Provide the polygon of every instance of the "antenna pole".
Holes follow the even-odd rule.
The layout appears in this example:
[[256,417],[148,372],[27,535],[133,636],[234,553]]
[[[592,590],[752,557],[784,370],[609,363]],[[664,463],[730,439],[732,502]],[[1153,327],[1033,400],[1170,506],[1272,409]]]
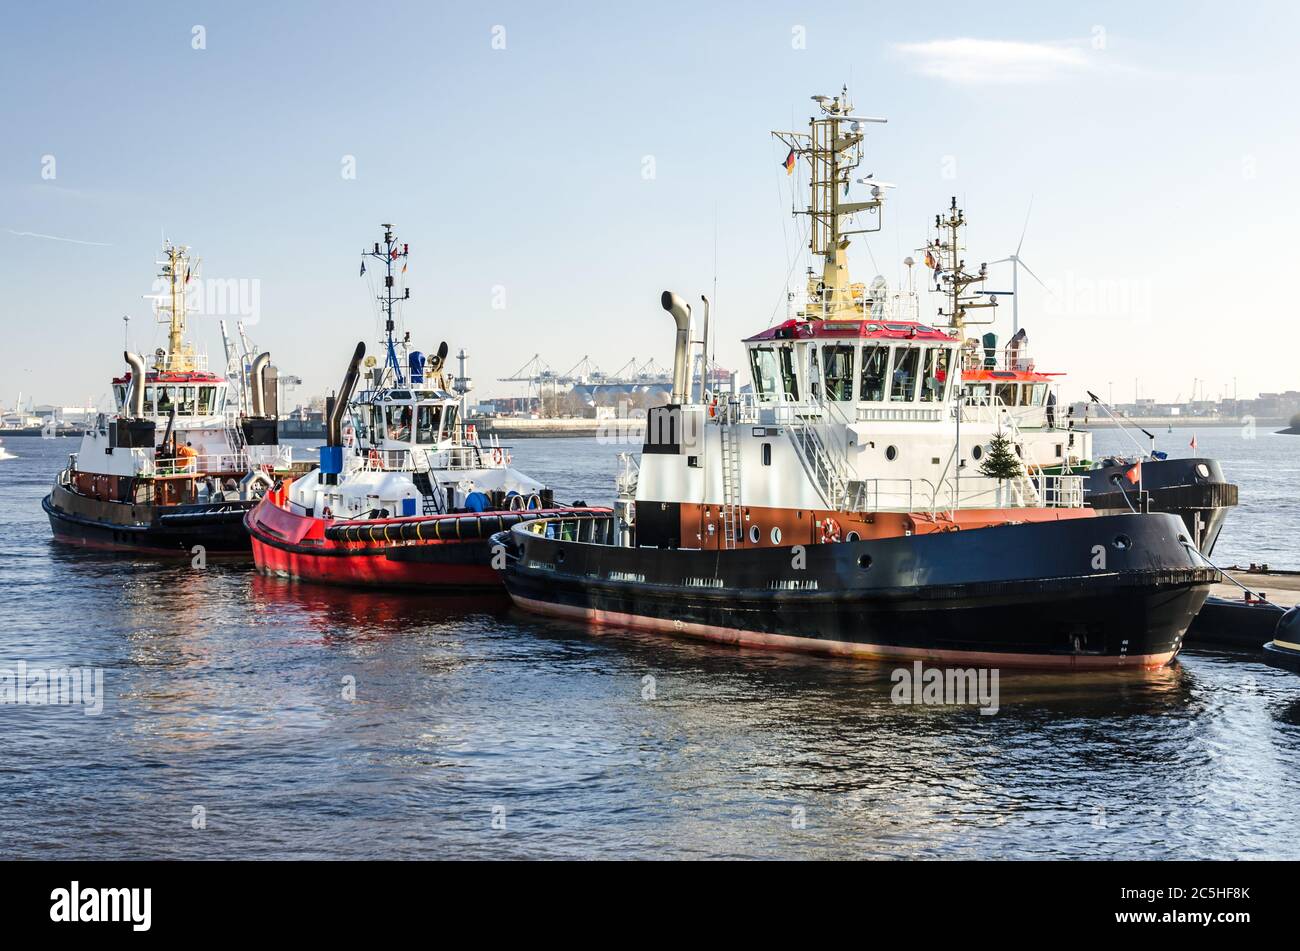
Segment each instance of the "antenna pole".
[[[363,251],[363,256],[383,261],[385,268],[385,282],[383,292],[378,298],[385,317],[386,355],[385,367],[392,372],[395,385],[403,385],[405,381],[403,369],[397,354],[397,344],[395,336],[394,302],[401,300],[406,300],[410,298],[409,287],[401,297],[394,297],[395,284],[393,270],[396,260],[403,260],[403,268],[409,253],[409,246],[403,242],[400,246],[396,240],[391,223],[383,223],[384,235],[382,243],[376,242],[372,250]],[[364,261],[361,269],[364,275]]]

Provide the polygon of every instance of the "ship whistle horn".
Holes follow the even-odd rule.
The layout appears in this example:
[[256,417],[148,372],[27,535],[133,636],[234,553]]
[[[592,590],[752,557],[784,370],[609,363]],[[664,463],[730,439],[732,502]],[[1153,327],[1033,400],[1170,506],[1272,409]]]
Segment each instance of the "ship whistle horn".
[[676,338],[674,354],[672,403],[679,405],[685,402],[688,386],[688,356],[691,319],[691,308],[680,296],[665,290],[661,296],[661,304],[664,310],[672,315],[676,324]]

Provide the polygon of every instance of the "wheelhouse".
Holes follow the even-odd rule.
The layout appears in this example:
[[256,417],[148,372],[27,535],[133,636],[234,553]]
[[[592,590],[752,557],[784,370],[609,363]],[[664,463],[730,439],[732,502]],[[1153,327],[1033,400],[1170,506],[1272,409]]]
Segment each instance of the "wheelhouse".
[[[174,407],[177,417],[207,417],[222,416],[225,412],[228,387],[225,381],[211,373],[149,373],[146,377],[144,393],[144,413],[146,417],[169,418]],[[112,389],[116,410],[121,415],[126,409],[131,387],[131,374],[112,380]]]
[[938,407],[947,401],[958,360],[959,342],[940,330],[910,321],[831,320],[819,321],[792,320],[746,340],[754,397],[758,404],[824,402],[853,405],[862,410]]
[[361,395],[354,409],[356,428],[365,435],[367,446],[386,449],[434,448],[458,441],[460,422],[460,402],[458,397],[443,390],[401,387]]

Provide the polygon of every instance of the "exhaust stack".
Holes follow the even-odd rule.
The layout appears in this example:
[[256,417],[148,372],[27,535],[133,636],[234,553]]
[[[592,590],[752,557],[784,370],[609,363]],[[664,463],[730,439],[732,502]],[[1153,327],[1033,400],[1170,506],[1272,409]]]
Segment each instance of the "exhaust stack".
[[[137,354],[129,352],[124,352],[124,359],[131,368],[132,378],[131,390],[129,395],[129,411],[132,418],[144,418],[144,401],[146,377],[144,358]],[[124,409],[128,408],[125,404]]]
[[359,366],[365,354],[365,343],[359,341],[339,391],[330,408],[326,430],[327,446],[342,446],[342,421],[359,377]]
[[686,402],[689,386],[689,338],[691,322],[691,308],[685,301],[670,291],[665,291],[661,296],[661,306],[674,317],[677,329],[674,354],[672,403],[678,405]]
[[263,377],[263,373],[270,360],[271,356],[270,352],[263,352],[253,360],[250,373],[251,393],[251,415],[255,417],[261,417],[265,415],[265,391]]
[[709,359],[708,355],[709,337],[710,303],[707,296],[701,295],[701,300],[703,304],[702,334],[701,347],[701,372],[699,394],[700,402],[704,400],[705,392],[709,387]]

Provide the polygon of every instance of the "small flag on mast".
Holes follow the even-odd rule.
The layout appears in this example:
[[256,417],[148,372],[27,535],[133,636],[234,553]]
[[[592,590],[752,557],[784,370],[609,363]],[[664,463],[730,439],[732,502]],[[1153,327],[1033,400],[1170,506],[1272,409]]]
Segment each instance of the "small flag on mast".
[[366,272],[365,262],[362,260],[360,270],[360,276],[364,276]]
[[1133,484],[1138,484],[1141,480],[1141,463],[1140,461],[1125,473],[1126,478]]
[[788,175],[793,174],[796,163],[796,153],[794,148],[792,147],[789,152],[783,163]]
[[1190,448],[1194,450],[1198,448],[1197,438],[1194,433],[1190,443]]

